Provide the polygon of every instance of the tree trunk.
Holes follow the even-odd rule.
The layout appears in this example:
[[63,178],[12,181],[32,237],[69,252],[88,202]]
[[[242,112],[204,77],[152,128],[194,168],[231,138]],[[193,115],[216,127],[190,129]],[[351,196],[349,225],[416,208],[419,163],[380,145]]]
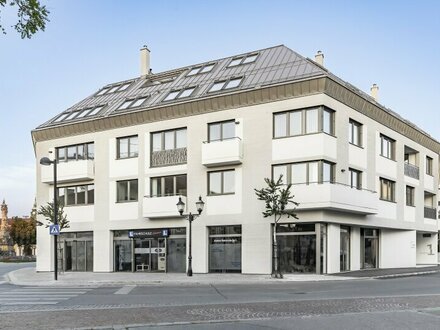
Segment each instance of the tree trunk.
[[279,256],[278,252],[277,235],[277,223],[276,220],[274,224],[273,237],[273,243],[274,263],[274,268],[272,276],[276,278],[279,276],[281,279],[282,277],[281,273],[279,270]]

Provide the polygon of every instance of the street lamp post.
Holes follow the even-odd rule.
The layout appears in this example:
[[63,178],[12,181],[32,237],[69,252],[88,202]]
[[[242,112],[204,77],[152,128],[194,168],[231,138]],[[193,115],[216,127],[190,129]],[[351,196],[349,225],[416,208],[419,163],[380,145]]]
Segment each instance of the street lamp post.
[[[44,157],[40,159],[40,164],[44,166],[49,166],[53,164],[54,168],[53,174],[54,180],[54,192],[53,213],[54,217],[53,221],[54,225],[58,225],[58,218],[57,197],[57,162],[55,158],[52,162],[48,157]],[[57,262],[58,258],[57,241],[57,235],[53,235],[54,237],[54,279],[56,282],[57,278],[58,271]]]
[[192,268],[192,222],[199,216],[200,216],[203,210],[205,204],[202,200],[201,196],[199,196],[199,200],[196,203],[196,207],[198,214],[192,214],[191,212],[188,214],[183,214],[184,208],[185,208],[185,204],[180,197],[178,203],[176,204],[178,211],[181,216],[185,216],[188,219],[189,223],[189,246],[188,261],[187,276],[191,276],[193,275]]

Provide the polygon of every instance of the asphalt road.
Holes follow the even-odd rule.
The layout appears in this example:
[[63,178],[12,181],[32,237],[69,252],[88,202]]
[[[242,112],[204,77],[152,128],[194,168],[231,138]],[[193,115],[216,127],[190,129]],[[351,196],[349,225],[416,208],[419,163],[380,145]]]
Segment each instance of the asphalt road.
[[[287,282],[252,284],[192,285],[170,285],[83,287],[59,288],[14,286],[7,284],[0,285],[0,329],[30,329],[99,328],[182,329],[362,329],[440,329],[440,274],[378,280],[363,279],[344,281],[309,282]],[[0,275],[5,272],[4,265],[0,264]]]

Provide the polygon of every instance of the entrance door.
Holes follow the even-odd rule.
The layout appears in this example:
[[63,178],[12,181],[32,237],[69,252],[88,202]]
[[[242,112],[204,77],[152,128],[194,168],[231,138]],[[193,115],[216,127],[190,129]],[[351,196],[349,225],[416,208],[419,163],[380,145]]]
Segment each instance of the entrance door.
[[150,271],[151,264],[150,253],[150,239],[136,239],[134,240],[135,244],[135,271]]
[[363,268],[365,269],[378,268],[379,266],[378,258],[379,252],[379,243],[378,230],[374,229],[364,229],[363,232]]
[[166,238],[137,238],[134,240],[135,248],[135,271],[144,271],[157,272],[155,271],[166,272]]

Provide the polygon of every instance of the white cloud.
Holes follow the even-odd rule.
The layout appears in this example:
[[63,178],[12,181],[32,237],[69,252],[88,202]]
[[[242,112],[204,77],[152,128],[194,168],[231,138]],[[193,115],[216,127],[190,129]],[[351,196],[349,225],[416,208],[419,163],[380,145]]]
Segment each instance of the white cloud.
[[11,216],[18,216],[29,215],[35,198],[35,176],[36,174],[34,165],[20,165],[18,166],[12,166],[0,167],[0,197],[1,201],[5,198],[9,210],[8,215]]

